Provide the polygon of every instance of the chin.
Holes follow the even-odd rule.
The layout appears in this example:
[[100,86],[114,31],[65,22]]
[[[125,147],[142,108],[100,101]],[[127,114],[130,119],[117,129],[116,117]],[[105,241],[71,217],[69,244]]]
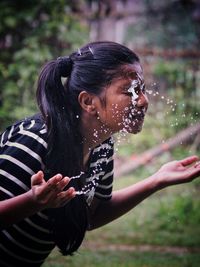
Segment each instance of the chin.
[[141,132],[142,130],[142,126],[140,127],[135,127],[135,125],[133,129],[133,127],[125,127],[122,129],[120,130],[130,134],[137,134]]
[[133,124],[132,123],[128,123],[123,125],[123,128],[120,127],[117,131],[117,132],[122,131],[123,131],[127,133],[133,134],[137,134],[137,133],[141,132],[143,127],[144,121],[142,118],[141,120],[139,120]]
[[143,125],[143,124],[135,126],[131,129],[131,126],[130,128],[129,133],[136,134],[140,133],[142,131]]
[[142,131],[142,127],[141,129],[137,129],[137,130],[132,132],[133,134],[137,134],[141,132]]
[[141,132],[142,131],[142,127],[139,129],[135,129],[130,132],[132,134],[137,134]]

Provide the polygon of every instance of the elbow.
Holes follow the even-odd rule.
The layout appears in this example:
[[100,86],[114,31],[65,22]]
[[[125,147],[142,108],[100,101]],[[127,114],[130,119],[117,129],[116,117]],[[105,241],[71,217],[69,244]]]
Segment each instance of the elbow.
[[95,225],[90,219],[87,226],[87,230],[86,228],[87,231],[91,231],[97,228],[96,226],[95,228]]
[[87,226],[87,230],[86,228],[87,231],[91,231],[96,229],[102,226],[100,222],[97,218],[94,217],[96,216],[93,216],[89,217],[89,218]]
[[91,231],[95,229],[90,225],[88,225],[87,230],[87,231]]

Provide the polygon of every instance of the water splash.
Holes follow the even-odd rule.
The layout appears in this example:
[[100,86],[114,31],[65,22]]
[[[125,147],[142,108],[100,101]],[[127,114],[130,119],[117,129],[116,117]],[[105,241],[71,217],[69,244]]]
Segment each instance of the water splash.
[[79,175],[70,177],[70,180],[77,179],[78,179],[84,174],[86,174],[84,172],[80,172],[80,174]]
[[93,135],[95,138],[98,138],[98,132],[95,128],[94,130]]
[[131,98],[133,106],[136,106],[138,97],[139,97],[137,91],[136,93],[136,89],[138,89],[138,92],[143,92],[144,94],[144,90],[145,86],[144,81],[138,72],[137,74],[136,72],[136,79],[134,80],[132,80],[131,85],[128,89],[128,92],[132,94],[132,98]]
[[128,88],[128,93],[129,91],[132,95],[132,99],[131,97],[133,106],[135,106],[137,102],[135,101],[138,99],[138,95],[135,90],[138,86],[139,83],[138,80],[133,80],[129,89]]
[[[93,196],[94,194],[94,192],[96,188],[99,184],[99,176],[97,175],[96,177],[92,176],[86,179],[88,179],[88,180],[92,179],[91,181],[84,185],[81,189],[82,190],[76,191],[76,195],[87,195],[90,199],[92,194]],[[82,178],[80,177],[85,174],[84,172],[80,172],[80,174],[75,176],[70,177],[70,180],[78,179]],[[95,171],[94,172],[95,174]]]

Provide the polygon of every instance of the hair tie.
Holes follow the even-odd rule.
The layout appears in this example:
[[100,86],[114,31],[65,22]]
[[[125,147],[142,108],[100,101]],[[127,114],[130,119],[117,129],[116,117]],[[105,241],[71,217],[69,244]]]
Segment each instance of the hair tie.
[[59,57],[57,58],[59,71],[61,77],[67,77],[71,74],[73,63],[72,59],[68,56],[62,56],[64,57]]

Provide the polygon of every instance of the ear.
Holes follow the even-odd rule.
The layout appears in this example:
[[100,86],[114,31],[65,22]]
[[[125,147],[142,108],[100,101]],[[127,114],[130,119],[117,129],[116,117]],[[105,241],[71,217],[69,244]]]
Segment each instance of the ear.
[[88,93],[89,92],[83,91],[79,94],[78,99],[79,103],[83,110],[91,114],[91,115],[95,115],[97,113],[96,111],[95,100],[94,100],[96,96]]

